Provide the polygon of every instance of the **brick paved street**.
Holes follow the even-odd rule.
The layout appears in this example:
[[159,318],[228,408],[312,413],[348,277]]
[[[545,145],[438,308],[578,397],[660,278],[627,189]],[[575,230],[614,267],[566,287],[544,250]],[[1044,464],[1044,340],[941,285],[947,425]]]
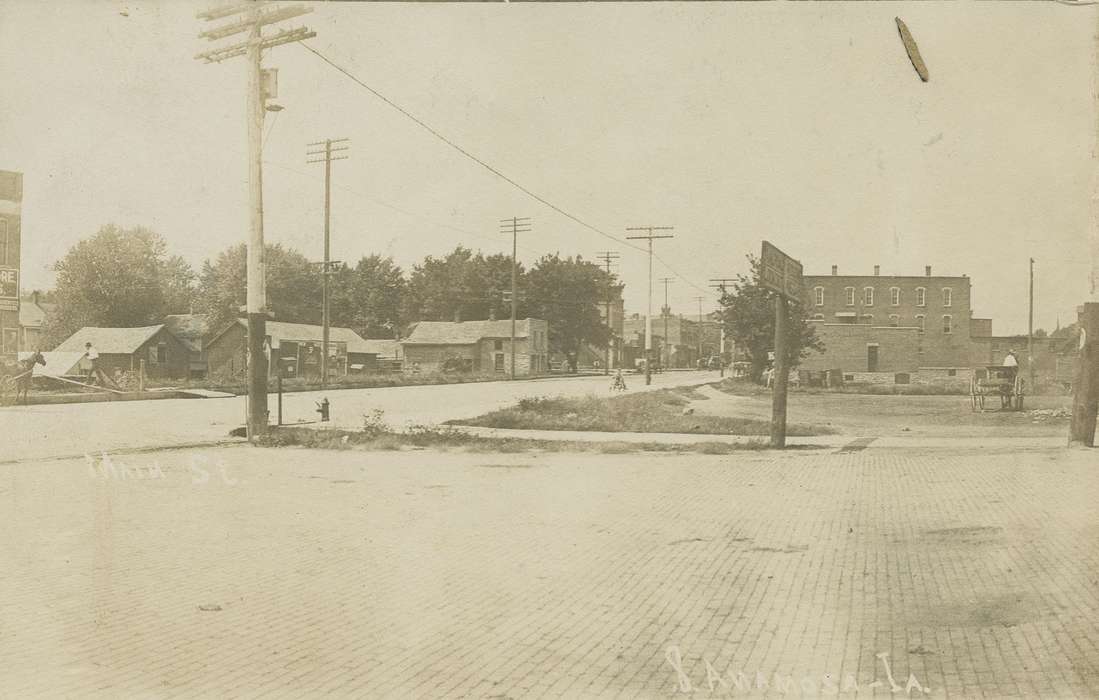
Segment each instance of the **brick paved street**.
[[891,696],[886,661],[902,696],[910,673],[930,697],[1099,696],[1099,472],[1094,453],[1015,449],[998,453],[870,449],[852,452],[753,452],[728,456],[316,452],[229,447],[121,456],[112,475],[81,460],[0,465],[0,496],[6,525],[0,588],[0,697],[206,697],[687,697],[710,697],[820,695],[857,683],[859,696]]

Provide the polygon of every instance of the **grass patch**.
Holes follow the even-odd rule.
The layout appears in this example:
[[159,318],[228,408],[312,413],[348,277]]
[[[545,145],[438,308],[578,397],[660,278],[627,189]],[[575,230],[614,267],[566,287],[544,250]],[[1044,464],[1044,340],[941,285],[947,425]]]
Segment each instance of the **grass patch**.
[[482,437],[467,434],[456,428],[431,428],[421,425],[415,432],[375,434],[367,431],[329,430],[317,430],[300,427],[283,427],[273,428],[260,438],[256,444],[268,447],[297,447],[313,449],[378,451],[394,451],[418,449],[480,453],[569,452],[620,455],[651,452],[664,453],[693,453],[709,455],[723,455],[746,451],[756,451],[769,448],[764,442],[737,443],[703,442],[687,444],[564,441]]
[[[491,412],[472,419],[449,421],[449,424],[509,429],[566,430],[604,432],[633,432],[764,436],[770,433],[770,421],[753,418],[719,416],[683,412],[690,402],[679,388],[612,397],[553,398],[539,397],[522,399],[515,406]],[[788,427],[787,435],[800,436],[830,434],[835,431],[824,427],[793,424]]]

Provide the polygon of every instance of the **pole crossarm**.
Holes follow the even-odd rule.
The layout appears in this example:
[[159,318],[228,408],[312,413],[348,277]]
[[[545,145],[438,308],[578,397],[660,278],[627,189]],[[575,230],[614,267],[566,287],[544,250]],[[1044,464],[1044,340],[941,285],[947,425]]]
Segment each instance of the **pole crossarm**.
[[200,32],[199,37],[214,40],[222,39],[232,35],[248,31],[257,24],[262,26],[304,15],[312,12],[313,8],[308,8],[302,5],[295,5],[279,8],[269,12],[260,12],[256,13],[255,19],[246,19],[230,24],[224,25]]
[[[305,27],[282,30],[276,34],[258,40],[261,51],[280,45],[300,41],[316,37],[316,33]],[[238,56],[245,55],[254,42],[250,41],[214,49],[196,54],[195,59],[204,61],[208,63],[214,63]]]
[[267,0],[252,0],[244,2],[240,2],[215,8],[197,13],[195,18],[209,21],[219,19],[255,9],[269,4]]

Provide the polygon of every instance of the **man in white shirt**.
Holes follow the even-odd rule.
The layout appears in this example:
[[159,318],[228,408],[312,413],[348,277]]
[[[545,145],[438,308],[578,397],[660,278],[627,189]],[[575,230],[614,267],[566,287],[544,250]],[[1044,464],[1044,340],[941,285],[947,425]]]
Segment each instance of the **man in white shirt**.
[[99,355],[96,349],[92,346],[91,342],[86,342],[85,347],[85,351],[82,364],[86,372],[86,380],[90,383],[92,379],[97,373],[97,362]]
[[1018,363],[1016,355],[1013,349],[1008,352],[1003,361],[1003,367],[1017,367]]

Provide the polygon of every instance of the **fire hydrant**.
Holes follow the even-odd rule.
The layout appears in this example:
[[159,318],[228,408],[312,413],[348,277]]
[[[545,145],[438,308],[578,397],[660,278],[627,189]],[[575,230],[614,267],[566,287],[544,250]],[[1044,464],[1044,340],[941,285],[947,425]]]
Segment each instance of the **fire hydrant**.
[[326,396],[322,401],[316,404],[317,406],[316,412],[320,413],[320,418],[321,422],[328,422],[330,419],[330,404]]

